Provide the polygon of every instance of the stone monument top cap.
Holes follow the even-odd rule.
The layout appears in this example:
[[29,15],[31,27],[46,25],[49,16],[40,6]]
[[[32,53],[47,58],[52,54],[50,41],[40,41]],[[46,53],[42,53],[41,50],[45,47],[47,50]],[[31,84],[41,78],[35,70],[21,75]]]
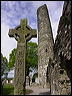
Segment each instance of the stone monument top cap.
[[41,6],[37,9],[37,13],[39,10],[42,10],[42,8],[46,8],[48,6],[45,4]]

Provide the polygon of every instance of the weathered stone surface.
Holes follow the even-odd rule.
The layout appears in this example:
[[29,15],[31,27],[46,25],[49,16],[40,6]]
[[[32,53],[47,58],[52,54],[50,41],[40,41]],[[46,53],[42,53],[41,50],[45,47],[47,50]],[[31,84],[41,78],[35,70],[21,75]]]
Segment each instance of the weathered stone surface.
[[9,29],[9,34],[7,34],[11,37],[13,37],[17,40],[18,44],[17,42],[17,47],[16,60],[15,65],[14,80],[14,95],[24,95],[25,93],[25,86],[26,80],[25,67],[26,61],[25,63],[26,59],[26,42],[30,40],[32,37],[36,37],[36,30],[31,28],[31,27],[27,25],[27,19],[21,19],[20,23],[21,24],[13,29]]
[[49,58],[53,59],[53,48],[54,44],[52,32],[50,21],[50,20],[47,7],[45,3],[44,5],[38,8],[37,13],[38,28],[38,73],[39,83],[43,85],[44,86],[48,85],[46,84],[47,82],[47,70],[49,59]]
[[[40,84],[43,84],[44,87],[47,81],[48,82],[50,83],[50,91],[51,95],[70,95],[71,93],[71,1],[64,1],[63,10],[62,15],[59,22],[57,34],[56,39],[54,44],[53,41],[53,40],[51,28],[49,17],[46,5],[44,5],[38,8],[37,12],[38,26],[38,75],[40,76],[38,76]],[[46,74],[47,71],[47,76]]]
[[64,3],[62,16],[61,17],[59,23],[57,34],[54,46],[54,57],[53,62],[52,60],[49,64],[49,76],[50,74],[49,78],[51,81],[50,80],[51,88],[51,95],[70,95],[71,93],[71,1],[65,1]]

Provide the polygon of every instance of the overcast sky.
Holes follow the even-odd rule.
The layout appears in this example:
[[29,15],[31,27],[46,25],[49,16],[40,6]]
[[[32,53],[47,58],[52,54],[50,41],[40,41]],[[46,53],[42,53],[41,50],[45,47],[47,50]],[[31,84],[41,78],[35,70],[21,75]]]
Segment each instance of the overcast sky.
[[[13,49],[17,47],[17,42],[14,38],[10,38],[8,35],[9,29],[10,29],[14,28],[20,24],[20,19],[23,18],[27,18],[28,24],[26,25],[28,25],[33,29],[37,29],[37,9],[41,6],[45,4],[46,4],[49,12],[49,15],[51,23],[52,29],[54,39],[54,41],[57,33],[57,31],[59,20],[62,14],[63,7],[64,1],[1,1],[1,52],[3,55],[4,56],[9,60],[9,55]],[[34,42],[38,43],[38,38],[35,38],[31,39],[32,42]],[[11,73],[12,75],[13,70]],[[12,76],[11,74],[10,76]]]

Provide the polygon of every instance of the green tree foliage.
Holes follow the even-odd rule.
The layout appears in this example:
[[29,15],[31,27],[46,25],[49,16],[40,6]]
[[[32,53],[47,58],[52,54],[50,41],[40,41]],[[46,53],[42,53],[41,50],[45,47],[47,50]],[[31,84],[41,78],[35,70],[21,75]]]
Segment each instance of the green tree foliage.
[[9,70],[13,70],[15,63],[16,53],[17,49],[15,47],[10,54],[9,57],[9,61],[8,66]]
[[32,70],[29,70],[30,67],[36,69],[38,68],[38,47],[37,43],[29,42],[27,44],[27,49],[26,54],[27,52],[26,57],[26,68],[27,72],[26,75],[29,75],[29,72]]
[[1,76],[5,76],[5,78],[7,78],[8,72],[8,61],[6,57],[3,57],[3,54],[1,52]]
[[[36,68],[37,70],[38,64],[37,66],[38,62],[38,47],[37,43],[31,42],[27,42],[26,55],[26,75],[29,75],[30,70],[31,72],[30,67],[32,68]],[[13,49],[9,56],[9,65],[8,63],[9,67],[9,70],[12,70],[14,66],[15,62],[16,54],[17,48]]]

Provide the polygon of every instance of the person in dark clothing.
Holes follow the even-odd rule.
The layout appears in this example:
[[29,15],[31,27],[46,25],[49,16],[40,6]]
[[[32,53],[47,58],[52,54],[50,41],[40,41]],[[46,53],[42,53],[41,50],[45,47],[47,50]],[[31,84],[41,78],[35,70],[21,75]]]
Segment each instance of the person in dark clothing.
[[29,87],[30,85],[30,75],[29,77]]

